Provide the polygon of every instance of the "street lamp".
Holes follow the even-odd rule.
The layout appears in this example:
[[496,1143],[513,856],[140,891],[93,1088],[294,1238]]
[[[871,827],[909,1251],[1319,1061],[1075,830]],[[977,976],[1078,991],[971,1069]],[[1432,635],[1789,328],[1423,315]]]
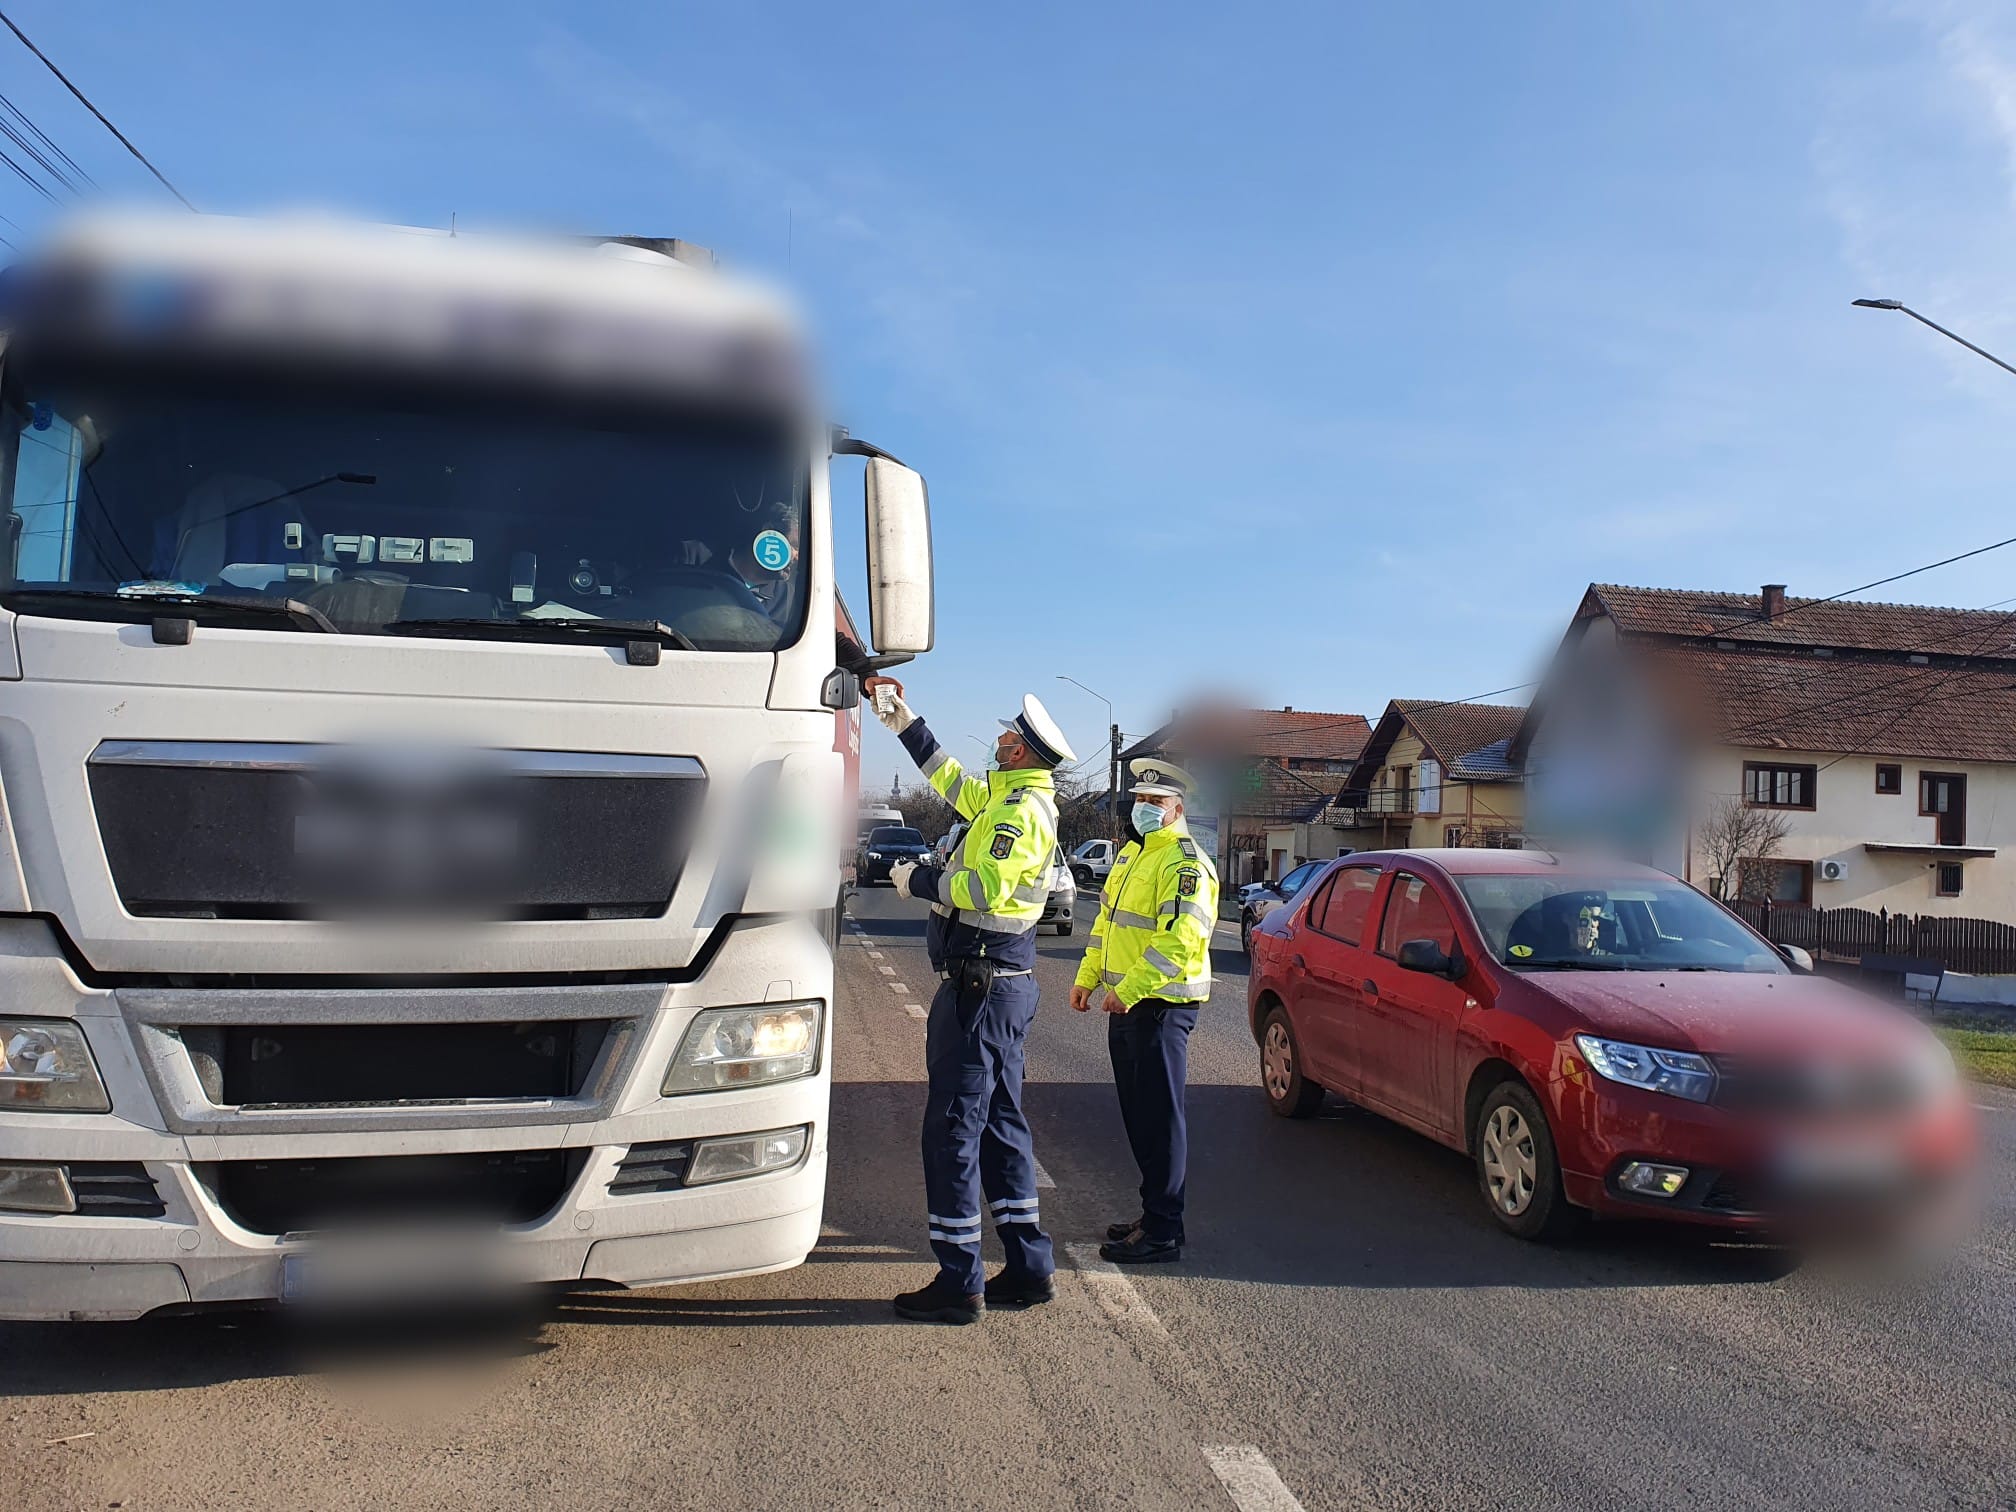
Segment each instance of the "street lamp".
[[1108,807],[1109,837],[1118,840],[1120,833],[1117,810],[1117,787],[1121,738],[1112,702],[1076,679],[1062,674],[1057,674],[1058,679],[1068,682],[1106,705],[1109,715],[1109,764]]
[[1861,298],[1851,301],[1855,307],[1901,312],[2012,374],[2016,374],[2016,368],[1987,351],[1915,311],[1898,300]]

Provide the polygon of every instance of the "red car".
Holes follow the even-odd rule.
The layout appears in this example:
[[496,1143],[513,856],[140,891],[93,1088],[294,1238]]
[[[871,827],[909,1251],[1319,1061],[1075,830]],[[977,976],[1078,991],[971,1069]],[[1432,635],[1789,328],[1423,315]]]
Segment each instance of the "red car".
[[1328,1090],[1473,1156],[1483,1200],[1502,1227],[1527,1239],[1559,1234],[1580,1214],[1665,1217],[1736,1228],[1774,1227],[1805,1215],[1891,1213],[1956,1184],[1975,1148],[1971,1111],[1943,1045],[1910,1015],[1811,972],[1803,951],[1781,951],[1696,889],[1651,868],[1527,852],[1464,849],[1361,853],[1342,858],[1254,929],[1248,1006],[1270,1107],[1287,1118],[1311,1115]]

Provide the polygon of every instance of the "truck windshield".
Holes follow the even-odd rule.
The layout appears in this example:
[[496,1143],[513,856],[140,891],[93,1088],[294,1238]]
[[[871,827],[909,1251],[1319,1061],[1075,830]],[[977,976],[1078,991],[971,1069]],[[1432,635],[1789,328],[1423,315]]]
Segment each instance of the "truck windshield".
[[1457,881],[1492,955],[1517,970],[1712,971],[1784,974],[1791,969],[1779,955],[1722,908],[1685,883],[1596,876],[1518,874],[1461,876]]
[[182,613],[208,599],[293,601],[343,633],[468,634],[492,621],[512,638],[578,641],[594,619],[663,625],[668,644],[706,650],[767,651],[797,638],[805,616],[807,460],[787,421],[590,404],[580,399],[459,395],[387,385],[223,382],[178,375],[112,379],[47,375],[9,363],[0,469],[7,500],[0,600],[27,613],[100,617],[171,595]]

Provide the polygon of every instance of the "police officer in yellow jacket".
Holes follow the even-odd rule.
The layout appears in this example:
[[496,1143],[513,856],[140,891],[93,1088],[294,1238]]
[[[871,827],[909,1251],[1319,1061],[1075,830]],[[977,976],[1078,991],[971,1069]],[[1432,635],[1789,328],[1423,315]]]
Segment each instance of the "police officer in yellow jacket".
[[[1038,1006],[1034,933],[1049,894],[1058,829],[1053,768],[1074,758],[1067,741],[1038,700],[1028,695],[1018,716],[1003,721],[991,772],[969,777],[904,702],[894,679],[869,678],[863,688],[876,698],[877,715],[897,736],[937,792],[971,825],[946,867],[897,863],[890,876],[897,890],[931,903],[925,946],[940,981],[926,1027],[927,1103],[921,1136],[929,1234],[940,1269],[929,1285],[894,1298],[897,1314],[916,1321],[978,1322],[988,1305],[1031,1305],[1054,1296],[1052,1243],[1040,1226],[1032,1135],[1021,1106],[1025,1038]],[[983,1194],[1007,1257],[1001,1273],[985,1279],[981,1258]]]
[[1129,1265],[1180,1260],[1183,1245],[1187,1142],[1184,1100],[1188,1038],[1211,991],[1210,948],[1216,921],[1218,886],[1213,864],[1189,835],[1184,820],[1185,800],[1195,783],[1181,768],[1152,756],[1132,762],[1133,823],[1143,838],[1124,847],[1108,877],[1071,999],[1074,1010],[1088,1011],[1097,999],[1108,1016],[1108,1043],[1123,1120],[1141,1176],[1141,1216],[1111,1226],[1099,1253],[1108,1260]]

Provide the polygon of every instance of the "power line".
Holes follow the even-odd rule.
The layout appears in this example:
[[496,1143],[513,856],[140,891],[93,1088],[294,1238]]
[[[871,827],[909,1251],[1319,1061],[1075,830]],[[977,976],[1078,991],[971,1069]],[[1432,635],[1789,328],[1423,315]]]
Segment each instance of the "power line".
[[91,175],[51,138],[22,110],[4,94],[0,94],[0,108],[12,114],[46,147],[66,164],[76,175],[93,188],[99,187]]
[[47,174],[74,195],[80,193],[77,184],[52,163],[31,140],[4,119],[0,119],[0,131]]
[[0,150],[0,160],[25,182],[53,204],[61,203],[53,192],[3,150]]
[[193,213],[196,207],[165,176],[111,121],[27,36],[4,11],[0,11],[0,20],[44,65],[65,88],[98,119],[115,138],[172,194]]

